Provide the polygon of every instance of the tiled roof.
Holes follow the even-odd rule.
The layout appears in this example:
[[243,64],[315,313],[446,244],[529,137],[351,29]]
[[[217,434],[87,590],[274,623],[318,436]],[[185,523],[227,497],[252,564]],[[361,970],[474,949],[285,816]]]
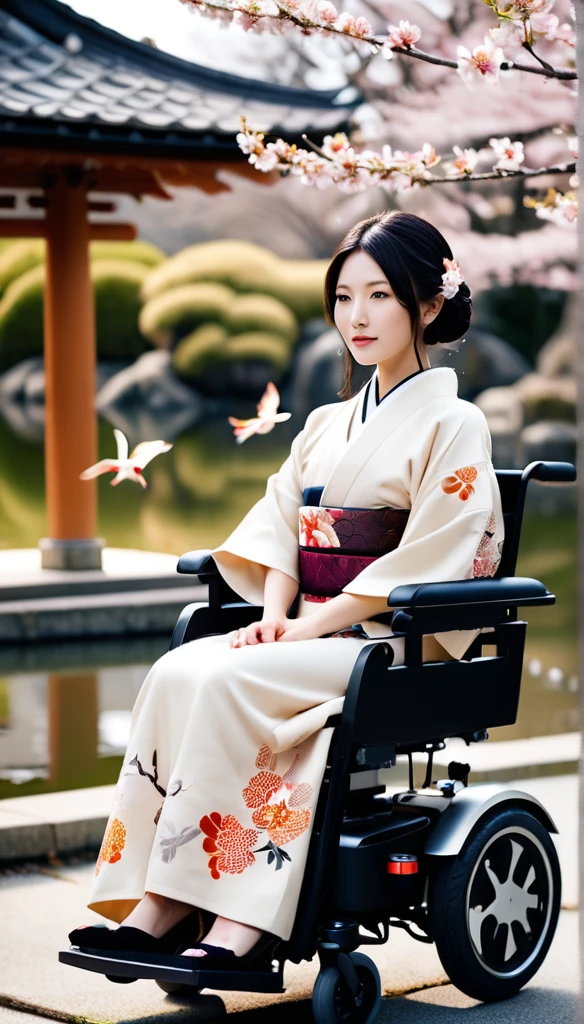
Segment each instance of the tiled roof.
[[356,92],[317,92],[252,80],[196,65],[134,41],[81,16],[57,0],[0,0],[0,132],[5,142],[22,145],[89,143],[93,149],[116,144],[118,148],[144,152],[163,146],[165,152],[175,149],[232,149],[242,113],[254,129],[282,134],[292,141],[306,131],[317,137],[344,126],[359,98]]

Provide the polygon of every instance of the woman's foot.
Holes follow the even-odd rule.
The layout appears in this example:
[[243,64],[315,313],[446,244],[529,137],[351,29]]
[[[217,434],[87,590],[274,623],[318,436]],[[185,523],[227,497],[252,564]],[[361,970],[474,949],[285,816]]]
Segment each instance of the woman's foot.
[[160,938],[181,921],[194,911],[193,906],[182,902],[148,892],[123,922],[123,926],[136,928],[146,932],[156,938]]
[[[235,955],[241,957],[246,955],[257,943],[263,933],[260,929],[227,919],[218,916],[204,940],[205,944],[233,951]],[[207,954],[205,950],[198,948],[189,948],[184,951],[182,955],[194,957],[205,957]]]

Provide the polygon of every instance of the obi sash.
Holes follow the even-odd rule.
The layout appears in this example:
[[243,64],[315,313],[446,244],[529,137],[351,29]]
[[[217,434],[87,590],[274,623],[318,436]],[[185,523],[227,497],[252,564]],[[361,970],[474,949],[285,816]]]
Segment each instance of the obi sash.
[[379,557],[397,548],[404,533],[410,510],[390,508],[335,508],[318,505],[323,488],[307,488],[304,493],[305,504],[299,509],[299,563],[300,591],[308,601],[326,601],[336,596],[368,566]]

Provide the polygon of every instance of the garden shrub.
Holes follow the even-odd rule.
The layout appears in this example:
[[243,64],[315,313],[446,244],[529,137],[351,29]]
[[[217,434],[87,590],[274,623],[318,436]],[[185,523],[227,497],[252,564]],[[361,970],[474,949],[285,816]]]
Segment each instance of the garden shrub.
[[237,361],[258,360],[264,361],[281,372],[288,366],[290,359],[290,348],[288,343],[278,335],[267,332],[246,332],[229,337],[224,327],[216,324],[207,324],[194,331],[179,343],[173,355],[173,365],[176,372],[182,377],[195,378],[212,365]]
[[[91,265],[91,274],[94,285],[98,358],[106,360],[131,360],[148,347],[137,326],[140,303],[140,289],[148,269],[143,263],[133,263],[128,260],[95,260]],[[0,372],[31,356],[43,354],[43,299],[45,272],[44,264],[40,264],[23,274],[9,285],[0,302]]]
[[306,261],[281,259],[267,249],[246,241],[226,239],[202,243],[188,247],[168,259],[149,274],[144,286],[143,296],[147,302],[169,290],[195,282],[210,281],[221,283],[240,293],[260,292],[281,300],[301,321],[323,314],[323,285],[327,262],[323,260]]
[[239,334],[247,331],[264,330],[278,335],[287,341],[291,345],[296,342],[299,332],[298,323],[293,313],[284,303],[269,295],[261,294],[238,295],[228,310],[227,325]]
[[[7,245],[0,245],[0,297],[10,283],[32,268],[45,261],[45,239],[21,239],[17,240],[7,239]],[[136,263],[140,263],[149,268],[155,267],[166,259],[164,252],[151,243],[140,240],[133,241],[91,241],[90,246],[90,260],[107,259],[125,260]]]
[[167,348],[198,326],[209,321],[219,322],[225,318],[228,309],[234,298],[234,292],[224,285],[209,283],[183,285],[157,295],[143,306],[139,320],[141,333],[158,346]]

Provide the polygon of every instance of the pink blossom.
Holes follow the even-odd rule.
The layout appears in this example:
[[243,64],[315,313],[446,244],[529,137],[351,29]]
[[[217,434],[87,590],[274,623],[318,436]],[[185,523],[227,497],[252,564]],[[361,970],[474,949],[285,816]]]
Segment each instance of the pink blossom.
[[541,205],[536,210],[536,216],[541,219],[552,221],[560,226],[575,226],[577,220],[578,210],[578,201],[575,195],[570,193],[565,194],[557,193],[555,197],[555,203],[552,205]]
[[318,17],[321,22],[330,25],[334,24],[338,17],[338,12],[336,7],[328,0],[321,0],[318,6]]
[[392,51],[394,47],[408,48],[414,45],[419,39],[421,35],[421,29],[417,26],[405,20],[401,20],[398,25],[388,25],[388,37],[384,44],[382,52],[385,59],[390,59],[394,56]]
[[502,49],[496,45],[488,36],[483,43],[478,46],[471,53],[465,46],[458,46],[458,73],[468,86],[472,88],[477,80],[493,85],[497,83],[501,64],[506,59]]
[[566,43],[575,47],[576,39],[573,27],[567,22],[560,25],[559,19],[557,15],[549,13],[534,14],[530,20],[531,29],[535,34],[544,36],[546,40],[553,41],[561,41]]
[[456,260],[451,260],[445,257],[443,261],[446,271],[442,276],[442,286],[439,291],[448,299],[453,298],[459,290],[459,286],[463,283],[463,277],[458,264]]
[[493,138],[489,139],[489,144],[497,156],[497,161],[494,165],[494,169],[505,170],[518,170],[524,159],[524,147],[522,142],[517,142],[511,143],[509,137],[499,139]]
[[337,160],[345,152],[351,150],[351,145],[347,135],[343,132],[338,132],[333,136],[329,135],[324,138],[321,148],[327,157]]
[[244,128],[244,130],[236,135],[236,141],[243,153],[248,154],[250,163],[256,163],[257,156],[261,155],[264,151],[264,146],[263,142],[264,134],[256,132],[251,132]]
[[462,149],[458,145],[454,145],[453,150],[457,159],[449,162],[447,177],[463,177],[472,173],[474,170],[479,158],[479,154],[474,148],[468,148]]
[[373,29],[369,22],[364,17],[356,18],[348,12],[345,12],[340,15],[334,27],[339,31],[358,38],[368,37],[373,35]]

